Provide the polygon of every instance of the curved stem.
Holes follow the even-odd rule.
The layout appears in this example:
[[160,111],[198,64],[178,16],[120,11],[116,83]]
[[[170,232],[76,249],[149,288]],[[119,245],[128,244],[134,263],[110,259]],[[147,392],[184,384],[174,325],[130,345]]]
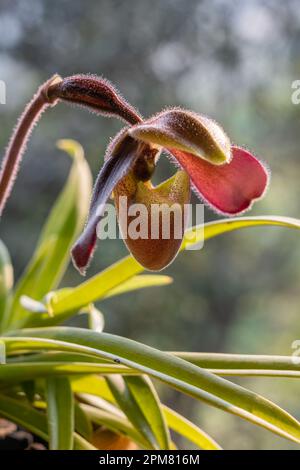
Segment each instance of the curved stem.
[[0,173],[0,217],[12,189],[26,145],[33,129],[40,118],[43,111],[50,106],[54,106],[59,100],[74,103],[88,108],[98,114],[117,117],[132,125],[139,123],[142,119],[138,112],[128,103],[124,100],[111,83],[100,77],[85,75],[76,75],[62,79],[59,75],[55,75],[40,87],[22,114],[12,135],[4,157]]
[[14,181],[15,181],[21,160],[25,150],[27,142],[34,127],[38,121],[41,115],[46,108],[53,105],[57,102],[57,98],[49,98],[48,93],[49,87],[55,83],[61,80],[59,76],[55,75],[43,84],[26,107],[20,118],[12,135],[3,160],[0,175],[0,217],[12,189]]

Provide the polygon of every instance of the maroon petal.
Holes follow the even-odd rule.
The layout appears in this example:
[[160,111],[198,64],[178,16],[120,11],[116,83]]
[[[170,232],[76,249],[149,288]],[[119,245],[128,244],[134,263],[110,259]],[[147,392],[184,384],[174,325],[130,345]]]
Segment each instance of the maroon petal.
[[191,154],[174,149],[168,149],[176,159],[184,170],[189,174],[195,190],[205,201],[209,205],[218,212],[229,215],[235,215],[244,211],[250,207],[254,201],[262,197],[268,185],[269,174],[265,166],[249,152],[239,147],[232,147],[232,160],[228,163],[221,166],[215,166]]
[[88,220],[85,229],[75,244],[72,250],[72,256],[75,267],[83,274],[84,274],[95,249],[97,236],[96,229],[105,209],[105,205],[111,194],[114,188],[124,175],[128,173],[134,161],[137,154],[136,150],[140,144],[122,131],[121,133],[109,148],[111,152],[100,171],[95,184],[92,198]]

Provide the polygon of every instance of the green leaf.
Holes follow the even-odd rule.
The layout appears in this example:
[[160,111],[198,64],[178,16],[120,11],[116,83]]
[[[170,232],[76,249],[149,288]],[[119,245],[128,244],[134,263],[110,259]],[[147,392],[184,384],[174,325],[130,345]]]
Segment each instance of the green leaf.
[[130,377],[112,376],[107,378],[107,382],[116,401],[134,427],[141,432],[152,448],[158,449],[169,450],[171,445],[169,433],[161,409],[158,397],[150,380],[143,377]]
[[295,442],[300,442],[300,423],[289,414],[273,403],[259,395],[229,381],[219,377],[197,366],[177,357],[131,340],[117,336],[103,333],[98,333],[78,328],[64,327],[25,330],[15,333],[19,337],[3,337],[8,352],[30,350],[45,349],[87,353],[96,357],[110,359],[154,377],[181,391],[218,408],[241,417]]
[[109,363],[101,364],[91,363],[55,362],[45,361],[41,362],[15,363],[5,364],[5,367],[0,366],[0,383],[10,382],[10,383],[28,380],[41,377],[56,377],[68,375],[74,375],[93,374],[97,373],[102,375],[111,374],[123,374],[137,373],[137,372],[120,365]]
[[74,415],[74,402],[73,395],[69,379],[64,377],[47,378],[47,411],[48,421],[49,443],[50,450],[73,450]]
[[171,353],[186,360],[194,364],[207,369],[218,375],[225,376],[239,376],[243,377],[247,376],[270,377],[300,378],[300,363],[297,356],[255,355],[224,354],[216,353],[201,353],[179,352]]
[[0,239],[0,332],[2,331],[6,318],[7,313],[11,299],[11,293],[13,286],[14,279],[13,278],[13,270],[9,253],[4,243]]
[[168,407],[164,406],[163,410],[168,426],[176,432],[184,437],[196,445],[200,448],[204,450],[220,450],[221,448],[210,436],[197,426],[184,417]]
[[173,352],[171,353],[198,366],[210,369],[233,369],[231,370],[239,369],[241,370],[246,369],[290,371],[300,371],[300,361],[299,357],[295,356],[262,355],[227,354],[219,353],[208,353],[186,352]]
[[19,304],[20,296],[26,295],[36,300],[40,300],[50,291],[57,286],[63,275],[69,262],[69,252],[74,241],[82,229],[88,212],[92,182],[91,174],[87,163],[84,157],[82,147],[77,143],[70,140],[63,140],[58,143],[59,148],[68,152],[73,159],[72,167],[65,186],[54,206],[43,229],[35,252],[32,258],[16,288],[12,309],[6,327],[11,324],[22,326],[32,318],[38,321],[38,317],[30,314]]
[[77,401],[74,402],[75,424],[75,429],[78,433],[78,434],[82,436],[89,441],[91,440],[93,431],[92,424],[89,418]]
[[[100,390],[97,394],[97,395],[89,393],[78,393],[78,397],[80,398],[81,402],[92,406],[113,414],[119,416],[123,416],[121,417],[126,418],[126,416],[123,411],[119,408],[114,400],[114,398],[112,398],[112,402],[107,401],[107,400],[102,398],[101,395]],[[74,390],[78,389],[77,388],[77,385],[76,384]],[[74,386],[72,382],[72,390]],[[103,378],[98,376],[97,378],[102,379],[100,378]]]
[[96,447],[95,447],[83,437],[80,435],[76,433],[74,433],[74,450],[97,450]]
[[35,383],[34,381],[29,379],[28,381],[26,378],[26,380],[20,383],[20,384],[25,395],[29,402],[33,403],[35,399]]
[[[49,304],[49,309],[55,316],[55,320],[48,318],[46,314],[41,316],[44,325],[50,325],[58,321],[62,321],[86,305],[106,297],[115,289],[122,291],[122,285],[143,271],[143,267],[131,256],[127,256],[93,277],[89,279],[77,287],[71,290],[57,291],[51,298]],[[248,217],[229,219],[223,219],[208,223],[203,226],[193,227],[187,231],[180,250],[189,249],[203,241],[228,232],[249,227],[262,226],[279,226],[296,229],[300,229],[300,220],[291,218],[275,216],[265,216],[261,217]]]
[[162,406],[156,391],[149,377],[145,376],[124,376],[124,380],[129,390],[145,417],[158,444],[159,449],[167,450],[171,448],[172,445],[169,431],[162,410]]
[[91,278],[87,281],[72,289],[68,288],[62,289],[52,292],[45,303],[48,314],[39,314],[38,319],[36,315],[30,326],[40,326],[38,325],[48,326],[57,325],[71,316],[78,311],[107,295],[114,289],[144,269],[132,257],[128,256],[112,265],[97,275]]
[[42,413],[36,410],[27,402],[9,397],[5,395],[0,395],[0,415],[10,420],[31,432],[43,439],[47,441],[48,437],[47,432],[47,425],[46,416]]
[[[295,378],[300,377],[300,364],[298,356],[258,355],[247,355],[233,354],[211,353],[181,352],[169,352],[174,355],[194,364],[209,370],[218,375],[235,375],[233,376],[247,375],[287,377]],[[47,361],[64,365],[68,362],[98,362],[96,358],[87,354],[71,353],[44,352],[46,353],[40,353],[7,358],[8,365],[15,363],[39,362]],[[101,362],[111,362],[102,358]],[[130,369],[126,368],[127,372]]]
[[[35,353],[13,356],[7,356],[7,365],[14,364],[21,364],[31,362],[54,362],[65,363],[80,362],[84,362],[99,363],[99,359],[98,359],[93,356],[85,354],[71,353],[62,352],[46,351],[48,352]],[[102,358],[101,363],[113,363],[110,361]]]
[[92,422],[100,425],[104,425],[108,429],[119,434],[122,434],[129,437],[140,446],[149,450],[148,443],[138,431],[139,430],[135,429],[127,419],[120,416],[114,415],[105,411],[101,410],[89,405],[81,404],[80,406]]
[[[31,354],[26,356],[8,357],[5,367],[0,367],[0,383],[25,381],[40,377],[66,375],[70,376],[95,373],[103,375],[109,374],[140,375],[138,371],[123,365],[118,365],[109,360],[102,358],[100,363],[95,357],[86,354],[58,352],[49,352],[38,354]],[[217,375],[224,376],[247,376],[270,377],[300,378],[300,365],[295,362],[294,357],[276,356],[250,356],[223,354],[189,353],[169,353],[182,358],[203,368]],[[232,362],[229,361],[232,356],[233,358]]]
[[247,217],[223,219],[214,221],[204,224],[204,226],[197,226],[190,229],[186,232],[182,245],[181,250],[188,249],[201,242],[222,234],[236,230],[252,227],[265,226],[278,226],[300,230],[300,220],[294,218],[278,216],[255,216],[253,217]]
[[160,275],[139,275],[135,276],[116,287],[110,290],[104,297],[105,299],[125,293],[149,287],[169,285],[174,281],[170,276]]
[[[87,376],[83,377],[73,377],[71,381],[73,391],[79,394],[90,404],[92,404],[112,413],[118,413],[120,409],[116,409],[111,403],[115,403],[115,399],[103,377],[95,376]],[[193,423],[165,405],[162,405],[163,413],[169,427],[202,449],[207,450],[217,450],[221,447],[214,441],[215,440]],[[94,399],[99,397],[101,400],[98,404]]]
[[[46,415],[36,410],[26,402],[9,397],[5,395],[0,395],[0,415],[10,420],[38,436],[48,442],[47,422]],[[74,433],[74,447],[78,450],[95,450],[95,447],[76,433]]]
[[[53,310],[53,304],[59,301],[60,302],[71,294],[73,296],[75,289],[65,288],[52,292],[48,297],[48,301],[43,304],[27,299],[21,298],[23,306],[25,301],[25,305],[29,310],[45,314],[39,316],[39,324],[43,326],[49,326],[56,325],[64,321],[75,313],[78,309],[67,310],[59,313]],[[103,279],[98,275],[98,280],[99,286],[98,293],[99,299],[105,299],[125,293],[149,287],[169,285],[173,280],[170,276],[158,275],[143,275],[135,276],[125,281],[116,287],[111,288],[107,293],[101,296],[101,292],[100,283],[103,284]],[[91,303],[81,307],[80,311],[90,313],[90,328],[95,330],[96,324],[103,329],[104,325],[104,320],[102,315],[94,305],[95,304]],[[113,281],[113,285],[119,283],[119,278],[116,277]],[[39,326],[36,321],[34,326]]]
[[103,399],[110,402],[115,403],[115,400],[112,394],[110,389],[107,384],[106,380],[102,377],[94,375],[88,375],[90,376],[71,377],[71,383],[73,391],[77,393],[86,394],[90,394]]
[[89,279],[75,288],[70,292],[54,293],[50,300],[50,308],[55,316],[62,314],[61,316],[63,319],[66,312],[75,311],[95,301],[100,299],[106,295],[112,290],[143,270],[143,269],[139,263],[131,257],[129,256],[115,263],[100,273]]
[[[300,363],[297,356],[255,355],[225,354],[219,353],[175,352],[169,352],[169,353],[201,367],[209,370],[218,375],[231,375],[238,376],[247,374],[261,376],[296,377],[300,377]],[[45,352],[27,355],[8,357],[6,367],[0,369],[0,378],[5,376],[5,380],[9,380],[14,375],[18,378],[23,367],[25,371],[31,366],[26,366],[26,362],[35,363],[33,369],[40,366],[38,363],[45,362],[51,362],[50,368],[59,365],[66,368],[70,374],[72,373],[71,362],[81,363],[79,362],[97,363],[97,368],[106,365],[112,366],[112,362],[102,357],[100,365],[98,359],[88,354],[76,353],[54,352]],[[136,372],[124,366],[121,366],[126,374],[135,374]],[[12,368],[10,373],[10,365],[16,365],[20,370]],[[120,366],[113,364],[119,371]],[[110,370],[103,368],[104,373]],[[44,372],[42,368],[39,374]]]

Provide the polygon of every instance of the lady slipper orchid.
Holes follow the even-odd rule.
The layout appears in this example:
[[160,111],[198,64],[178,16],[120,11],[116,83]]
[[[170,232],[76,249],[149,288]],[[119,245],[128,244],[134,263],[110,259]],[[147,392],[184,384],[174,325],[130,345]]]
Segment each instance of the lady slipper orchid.
[[[219,213],[231,215],[239,214],[249,208],[254,201],[263,196],[268,183],[268,173],[263,164],[246,150],[233,146],[221,127],[214,121],[206,117],[180,109],[166,110],[151,118],[123,130],[115,139],[109,147],[105,159],[105,163],[99,174],[94,190],[90,214],[85,230],[73,248],[72,254],[75,265],[84,272],[94,251],[96,240],[96,229],[103,213],[105,203],[113,192],[116,206],[119,213],[119,197],[123,196],[128,198],[129,204],[142,203],[148,208],[149,221],[148,226],[148,236],[135,239],[127,235],[125,243],[135,258],[148,270],[160,270],[167,266],[175,257],[180,247],[187,219],[183,220],[181,237],[174,237],[174,219],[170,221],[170,238],[163,238],[161,231],[157,238],[151,237],[151,229],[150,210],[151,204],[177,204],[182,208],[190,199],[190,183],[197,194],[209,205]],[[151,180],[161,150],[166,150],[182,169],[171,179],[156,187],[152,187]],[[128,216],[125,220],[119,221],[123,233],[133,219]]]
[[[41,86],[25,109],[14,131],[3,160],[0,176],[0,216],[13,186],[21,159],[32,130],[45,109],[53,106],[60,102],[68,102],[85,107],[97,114],[120,118],[128,124],[113,140],[107,150],[104,164],[96,180],[90,207],[90,212],[85,229],[73,248],[72,255],[75,266],[84,273],[94,252],[97,236],[97,226],[102,217],[106,202],[113,193],[122,234],[134,220],[130,210],[135,204],[142,204],[146,211],[147,221],[143,236],[139,238],[128,233],[125,242],[133,255],[146,269],[159,270],[167,266],[175,257],[180,247],[187,222],[183,208],[190,201],[190,186],[199,197],[218,213],[233,216],[241,213],[250,208],[253,202],[263,196],[268,185],[269,176],[266,167],[247,150],[233,146],[222,128],[213,120],[198,114],[178,108],[167,109],[144,121],[136,109],[125,101],[112,84],[106,80],[92,75],[76,75],[64,78],[56,75]],[[151,184],[151,178],[157,167],[157,161],[162,150],[166,151],[174,162],[180,169],[172,178],[155,187]],[[158,209],[164,205],[172,208],[169,224],[169,237],[164,236],[162,226],[162,216]],[[121,216],[121,198],[127,199],[129,209],[125,216]],[[157,207],[156,225],[153,221],[152,207]],[[176,231],[175,222],[178,216],[181,221],[181,229]]]

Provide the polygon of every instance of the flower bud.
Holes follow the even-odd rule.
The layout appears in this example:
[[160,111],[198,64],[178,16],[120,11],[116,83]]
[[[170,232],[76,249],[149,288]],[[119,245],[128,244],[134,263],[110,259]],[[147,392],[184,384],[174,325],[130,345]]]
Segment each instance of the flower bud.
[[86,107],[93,111],[103,115],[114,116],[124,120],[128,123],[133,125],[141,121],[141,118],[137,111],[130,105],[126,101],[109,81],[100,77],[89,75],[74,75],[63,79],[49,89],[49,98],[55,97],[59,99]]

